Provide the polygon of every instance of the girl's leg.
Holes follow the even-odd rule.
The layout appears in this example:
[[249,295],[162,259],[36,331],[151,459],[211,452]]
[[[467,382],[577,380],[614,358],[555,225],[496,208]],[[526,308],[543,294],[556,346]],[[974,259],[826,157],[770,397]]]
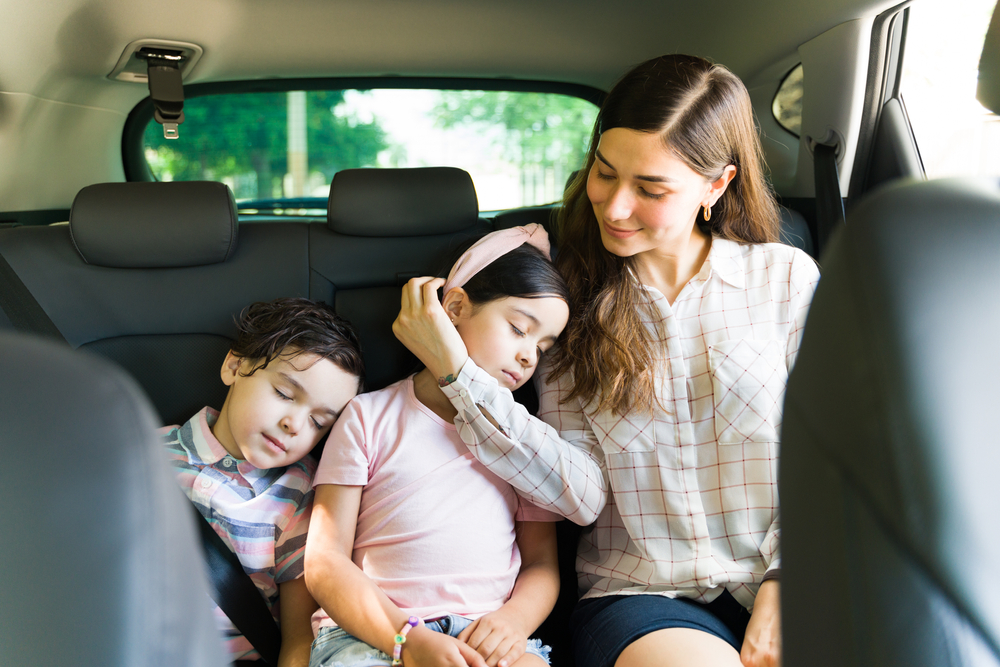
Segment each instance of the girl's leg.
[[729,643],[714,635],[704,631],[687,628],[670,628],[653,632],[642,637],[629,645],[619,656],[614,667],[741,667],[740,655]]

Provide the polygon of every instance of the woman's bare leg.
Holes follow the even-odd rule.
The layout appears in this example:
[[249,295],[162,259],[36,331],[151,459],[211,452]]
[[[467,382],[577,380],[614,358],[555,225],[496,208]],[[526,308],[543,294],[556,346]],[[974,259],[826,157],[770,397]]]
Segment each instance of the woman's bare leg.
[[653,632],[642,637],[631,644],[622,652],[616,662],[614,667],[741,667],[740,655],[729,643],[707,632],[686,628],[670,628]]

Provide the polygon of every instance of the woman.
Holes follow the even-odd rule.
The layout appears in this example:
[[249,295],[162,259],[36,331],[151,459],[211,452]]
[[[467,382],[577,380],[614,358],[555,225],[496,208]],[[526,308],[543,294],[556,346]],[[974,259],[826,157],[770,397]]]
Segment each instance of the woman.
[[746,88],[730,71],[696,57],[671,54],[640,64],[613,87],[599,115],[586,165],[569,189],[558,221],[560,249],[557,264],[570,284],[573,312],[562,343],[548,359],[539,414],[551,427],[532,419],[472,363],[443,318],[436,295],[428,289],[397,320],[396,333],[436,375],[459,412],[455,422],[474,456],[541,506],[584,524],[597,520],[580,541],[577,563],[582,599],[572,618],[578,666],[780,664],[779,537],[777,490],[777,436],[785,381],[795,357],[818,272],[813,260],[800,251],[776,243],[779,225],[776,202],[763,177],[761,151]]

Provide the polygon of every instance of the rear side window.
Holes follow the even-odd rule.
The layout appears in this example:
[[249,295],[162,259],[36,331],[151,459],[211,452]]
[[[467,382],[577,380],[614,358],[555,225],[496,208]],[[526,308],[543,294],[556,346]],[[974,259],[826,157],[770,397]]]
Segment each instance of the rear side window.
[[785,76],[772,102],[772,113],[779,124],[797,137],[801,134],[803,86],[803,67],[801,62]]
[[911,5],[906,30],[900,92],[926,174],[929,178],[978,175],[1000,175],[1000,118],[986,109],[977,101],[978,67],[995,0],[964,0],[960,2],[945,0],[923,0]]
[[491,211],[559,201],[569,175],[583,163],[598,108],[589,101],[566,95],[529,92],[378,89],[224,94],[196,97],[185,100],[185,118],[176,140],[164,139],[161,126],[151,120],[144,133],[144,154],[151,171],[158,180],[217,180],[232,187],[242,211],[314,213],[325,207],[332,176],[342,168],[456,166],[471,172],[482,210]]

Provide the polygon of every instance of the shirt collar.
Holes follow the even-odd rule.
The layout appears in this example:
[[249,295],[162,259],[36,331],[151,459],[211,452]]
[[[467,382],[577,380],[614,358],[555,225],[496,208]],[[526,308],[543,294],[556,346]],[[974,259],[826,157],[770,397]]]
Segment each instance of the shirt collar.
[[745,289],[745,274],[742,259],[742,249],[738,242],[714,236],[709,254],[698,275],[698,279],[707,280],[714,271],[723,281],[734,287],[741,289]]
[[[219,412],[207,406],[190,420],[190,430],[182,428],[180,436],[186,446],[189,463],[213,466],[229,454],[212,432],[211,428],[218,418]],[[245,460],[232,458],[237,463],[236,470],[253,488],[255,495],[261,495],[282,473],[284,468],[268,469],[260,469]]]

